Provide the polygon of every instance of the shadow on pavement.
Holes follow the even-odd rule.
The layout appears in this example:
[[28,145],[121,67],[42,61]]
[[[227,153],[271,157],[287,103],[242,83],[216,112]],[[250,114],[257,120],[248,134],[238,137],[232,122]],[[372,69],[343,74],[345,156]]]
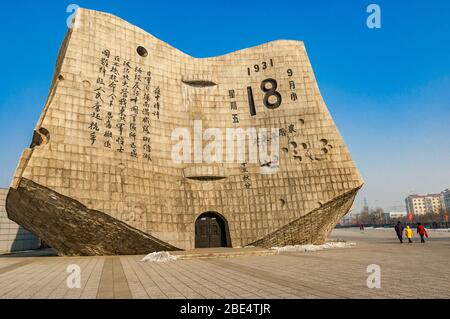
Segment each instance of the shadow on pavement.
[[24,251],[14,252],[4,254],[0,254],[0,258],[17,257],[40,257],[53,256],[57,256],[56,252],[51,248],[43,248],[45,249],[40,249]]

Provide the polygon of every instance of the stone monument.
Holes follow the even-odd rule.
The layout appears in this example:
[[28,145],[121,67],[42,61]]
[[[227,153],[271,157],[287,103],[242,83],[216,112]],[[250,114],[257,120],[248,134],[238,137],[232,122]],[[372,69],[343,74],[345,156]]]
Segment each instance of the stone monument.
[[[170,46],[137,27],[109,14],[79,8],[60,50],[48,98],[36,127],[31,145],[23,152],[8,194],[6,206],[9,218],[31,231],[62,255],[146,254],[154,251],[189,249],[204,247],[281,246],[291,244],[322,244],[340,218],[348,212],[363,181],[322,99],[303,42],[282,40],[212,58],[194,58]],[[237,160],[204,161],[194,154],[200,148],[206,153],[205,135],[209,128],[220,131],[243,129],[249,136],[245,142],[236,134]],[[275,166],[269,161],[249,161],[250,153],[238,147],[238,141],[257,147],[267,144],[275,145],[276,138],[280,147]],[[200,124],[202,130],[191,135],[193,148],[183,158],[191,161],[177,161],[173,155],[177,140],[175,131],[187,132]],[[250,128],[269,129],[267,134],[252,136]]]

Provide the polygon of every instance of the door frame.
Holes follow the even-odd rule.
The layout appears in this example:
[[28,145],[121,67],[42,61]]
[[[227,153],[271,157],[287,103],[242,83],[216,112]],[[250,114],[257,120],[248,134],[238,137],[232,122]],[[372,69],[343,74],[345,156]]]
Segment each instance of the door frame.
[[197,244],[196,231],[197,221],[201,218],[207,216],[213,217],[217,218],[218,223],[221,228],[221,233],[222,239],[221,237],[222,246],[220,247],[232,247],[231,237],[230,234],[229,229],[228,222],[224,216],[215,211],[206,211],[197,216],[197,217],[194,222],[194,247],[195,249]]

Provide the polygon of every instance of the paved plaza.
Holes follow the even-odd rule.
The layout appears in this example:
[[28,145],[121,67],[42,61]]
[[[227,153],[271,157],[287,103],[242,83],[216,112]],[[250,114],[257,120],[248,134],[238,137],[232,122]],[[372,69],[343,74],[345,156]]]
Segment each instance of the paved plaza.
[[[421,244],[416,236],[413,244],[398,244],[393,230],[366,229],[363,233],[355,229],[338,229],[333,231],[331,238],[355,242],[355,246],[347,248],[337,248],[312,252],[288,252],[275,255],[256,256],[252,255],[227,258],[197,258],[161,263],[148,263],[140,262],[143,256],[83,257],[63,257],[51,256],[29,257],[18,255],[0,255],[0,298],[450,298],[450,232],[430,231],[431,239],[425,244]],[[381,288],[369,289],[366,283],[368,275],[367,266],[375,263],[381,267]],[[81,269],[81,287],[69,289],[66,282],[68,276],[67,267],[76,263]]]

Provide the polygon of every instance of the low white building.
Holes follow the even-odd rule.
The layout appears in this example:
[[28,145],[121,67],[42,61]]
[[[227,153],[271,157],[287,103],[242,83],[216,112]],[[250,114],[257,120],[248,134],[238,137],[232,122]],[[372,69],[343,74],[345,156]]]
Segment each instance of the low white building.
[[398,218],[403,218],[407,216],[407,212],[389,212],[388,215],[389,213],[389,218],[393,219]]

